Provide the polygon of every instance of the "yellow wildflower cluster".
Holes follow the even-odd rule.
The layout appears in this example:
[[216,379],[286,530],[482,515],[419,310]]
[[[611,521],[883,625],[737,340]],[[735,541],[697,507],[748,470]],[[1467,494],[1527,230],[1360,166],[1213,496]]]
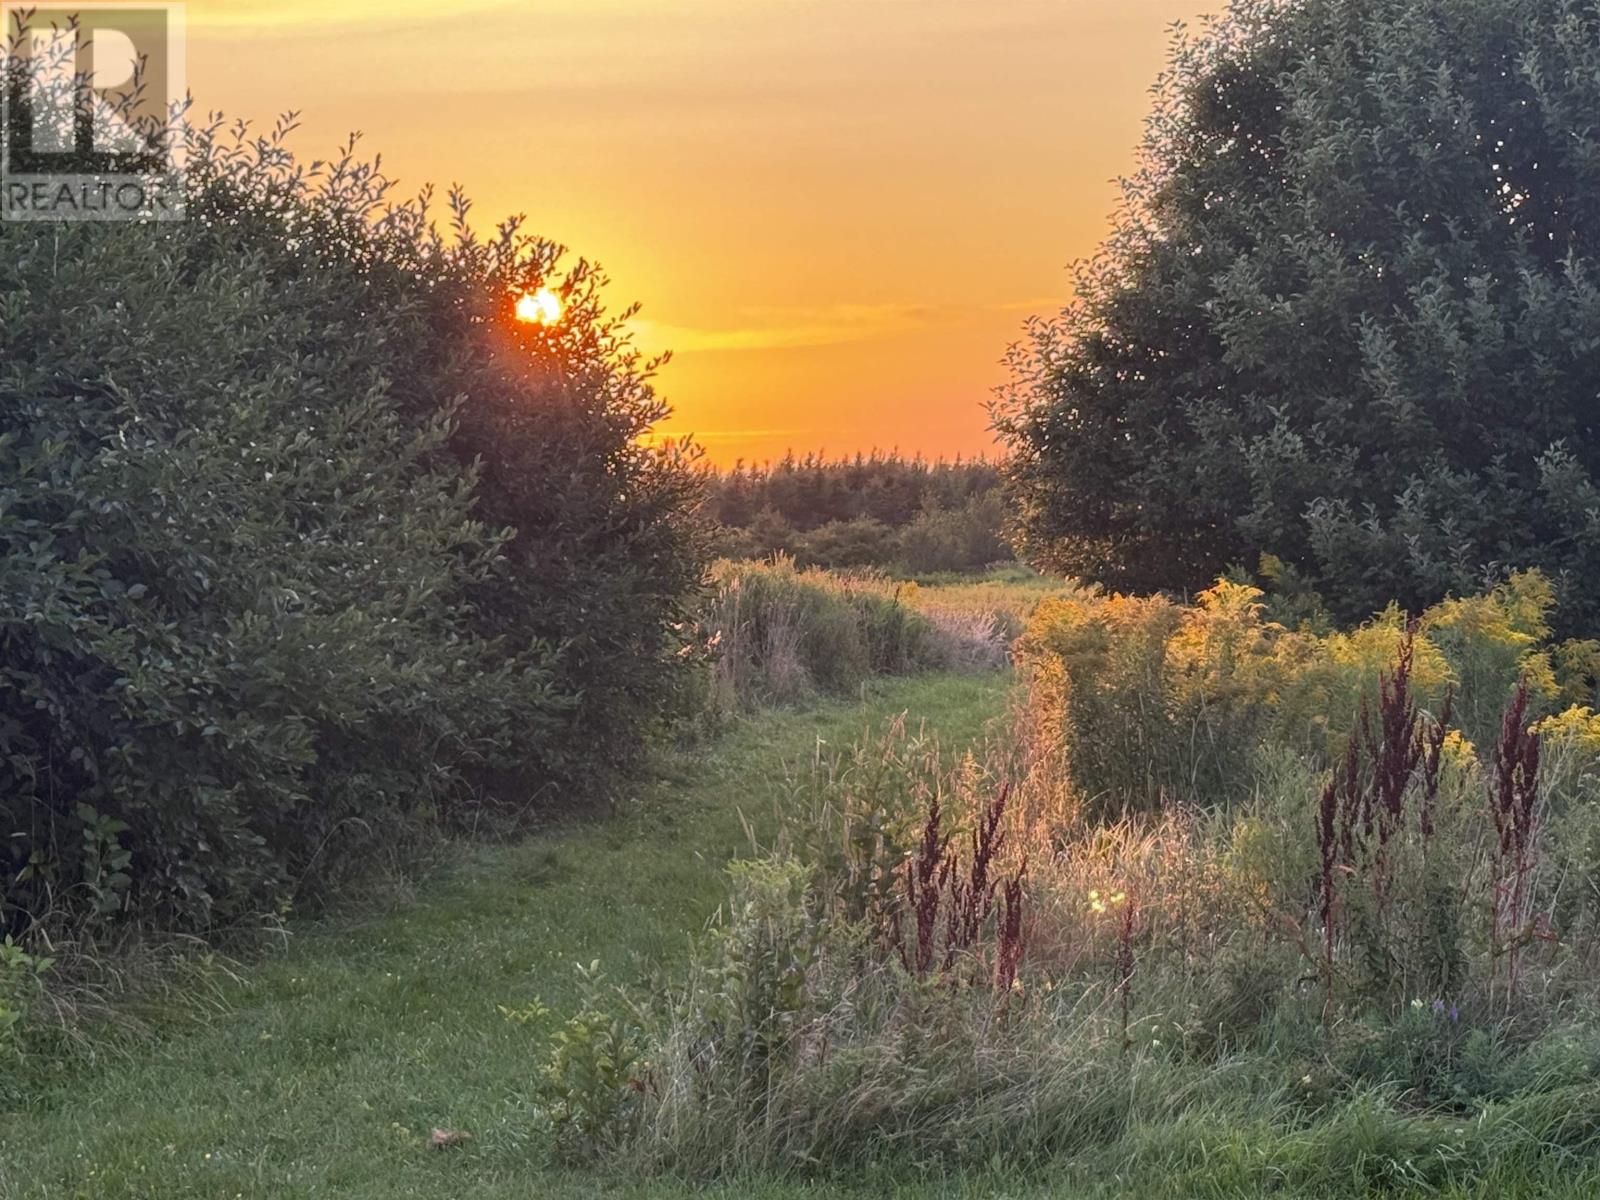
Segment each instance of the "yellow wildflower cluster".
[[1118,891],[1103,896],[1099,890],[1092,890],[1088,893],[1090,909],[1096,913],[1104,913],[1110,908],[1119,906],[1127,900],[1126,892]]

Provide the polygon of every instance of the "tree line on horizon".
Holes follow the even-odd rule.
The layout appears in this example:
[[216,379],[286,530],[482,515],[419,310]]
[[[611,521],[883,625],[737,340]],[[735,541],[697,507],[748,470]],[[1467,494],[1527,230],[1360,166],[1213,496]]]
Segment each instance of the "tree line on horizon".
[[834,459],[815,452],[761,464],[735,463],[730,469],[707,468],[705,512],[718,530],[714,547],[723,556],[736,559],[788,556],[803,566],[838,568],[870,567],[921,574],[978,570],[1015,559],[1005,535],[1006,511],[1000,467],[984,458],[929,459],[876,450]]

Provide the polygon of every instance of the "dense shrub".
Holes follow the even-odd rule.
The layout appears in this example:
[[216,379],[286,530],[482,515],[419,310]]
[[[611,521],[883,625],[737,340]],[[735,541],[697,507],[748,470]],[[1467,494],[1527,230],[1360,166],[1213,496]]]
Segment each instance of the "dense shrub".
[[[598,301],[599,278],[584,263],[558,277],[557,249],[506,226],[488,243],[472,237],[456,197],[452,235],[436,231],[424,203],[385,207],[386,181],[351,157],[308,169],[287,155],[282,127],[266,138],[195,132],[187,220],[162,224],[4,225],[0,237],[0,837],[1,925],[14,928],[50,910],[207,927],[290,901],[407,828],[448,815],[495,784],[498,799],[519,805],[618,760],[675,685],[677,631],[700,566],[688,507],[694,483],[678,458],[641,449],[635,438],[664,411]],[[568,315],[558,326],[519,326],[509,318],[516,295],[546,282],[562,290]]]
[[1414,610],[1502,578],[1508,568],[1541,567],[1559,590],[1558,626],[1585,633],[1597,625],[1596,482],[1600,449],[1591,415],[1597,352],[1596,259],[1600,18],[1579,0],[1241,0],[1202,34],[1179,34],[1111,240],[1078,274],[1076,306],[1032,329],[1001,417],[1028,555],[1042,566],[1123,589],[1200,588],[1230,565],[1270,551],[1301,573],[1345,621],[1360,621],[1393,599]]
[[[1160,597],[1132,597],[1086,588],[1042,601],[1018,647],[1034,687],[1034,704],[1056,729],[1080,798],[1102,811],[1148,810],[1172,803],[1216,803],[1240,798],[1251,789],[1260,746],[1279,745],[1325,766],[1338,754],[1407,633],[1408,619],[1395,607],[1351,631],[1292,628],[1271,619],[1261,590],[1222,580],[1188,606]],[[1550,714],[1593,692],[1588,643],[1548,643],[1552,588],[1538,573],[1522,573],[1483,596],[1447,600],[1420,615],[1410,682],[1425,708],[1438,712],[1449,692],[1452,723],[1472,746],[1487,747],[1497,735],[1505,703],[1520,678],[1533,687],[1531,718]]]
[[973,497],[956,507],[927,504],[914,520],[899,532],[899,561],[907,571],[917,575],[980,569],[1012,559],[1012,552],[1002,533],[1008,519],[1002,494],[997,489]]
[[794,535],[789,541],[794,559],[802,565],[831,569],[844,569],[883,566],[895,561],[899,555],[900,540],[894,530],[875,518],[862,516],[845,521],[830,521],[805,533]]

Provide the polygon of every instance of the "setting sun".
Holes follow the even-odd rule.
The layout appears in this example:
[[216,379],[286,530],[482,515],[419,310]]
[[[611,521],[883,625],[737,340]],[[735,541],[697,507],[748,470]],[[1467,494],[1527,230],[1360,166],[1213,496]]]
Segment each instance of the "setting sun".
[[516,316],[519,321],[540,324],[553,324],[560,320],[562,313],[562,306],[559,297],[548,288],[541,288],[537,292],[523,295],[516,303]]
[[[616,281],[608,305],[643,304],[628,330],[643,355],[673,354],[656,383],[674,410],[659,432],[696,440],[718,464],[889,447],[932,456],[996,453],[985,403],[1009,375],[1000,357],[1031,314],[1056,314],[1073,294],[1067,264],[1094,253],[1118,201],[1115,178],[1127,173],[1172,22],[1197,24],[1223,0],[1002,0],[998,3],[721,0],[669,5],[639,0],[466,0],[447,21],[420,0],[188,0],[188,84],[200,107],[258,119],[287,106],[305,111],[293,145],[312,158],[359,129],[404,193],[428,181],[460,181],[482,234],[507,215],[527,214],[526,232],[567,247]],[[576,315],[544,316],[522,297],[552,280],[538,273],[500,299],[500,321],[537,339],[570,328]],[[508,152],[500,113],[539,113],[539,158]]]

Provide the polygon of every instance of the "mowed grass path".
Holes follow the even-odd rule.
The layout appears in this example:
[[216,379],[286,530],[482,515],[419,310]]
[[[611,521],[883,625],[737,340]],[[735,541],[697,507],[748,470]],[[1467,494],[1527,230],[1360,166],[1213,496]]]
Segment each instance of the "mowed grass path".
[[[204,1023],[156,1018],[157,1038],[70,1073],[30,1110],[0,1116],[0,1198],[7,1200],[347,1197],[398,1198],[672,1196],[691,1194],[681,1184],[617,1181],[550,1169],[530,1112],[546,1031],[508,1022],[497,1009],[540,999],[562,1013],[576,1005],[574,963],[600,959],[613,981],[637,981],[653,966],[678,961],[725,894],[722,866],[747,848],[740,812],[762,827],[789,792],[790,769],[805,770],[819,747],[832,754],[907,709],[955,750],[973,742],[1003,706],[1007,676],[935,677],[883,685],[867,700],[763,715],[697,754],[670,756],[615,818],[564,826],[511,846],[467,850],[401,905],[296,927],[288,949],[247,966],[243,982],[224,987],[227,1012]],[[833,1189],[743,1182],[714,1189],[728,1198],[844,1195]],[[425,1146],[432,1126],[472,1132],[471,1144],[439,1152]]]

